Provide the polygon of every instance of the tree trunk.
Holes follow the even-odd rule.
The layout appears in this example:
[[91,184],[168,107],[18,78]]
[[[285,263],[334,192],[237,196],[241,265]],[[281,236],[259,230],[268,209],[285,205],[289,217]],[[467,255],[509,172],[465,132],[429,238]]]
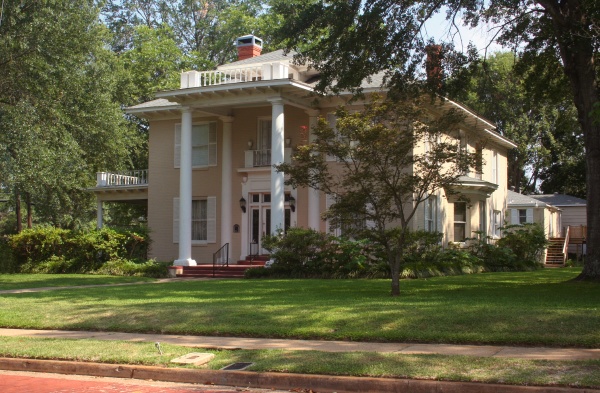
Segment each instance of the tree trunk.
[[27,228],[30,229],[32,228],[32,211],[31,196],[28,192],[26,195],[27,213]]
[[392,280],[391,287],[391,296],[396,297],[400,296],[400,289],[399,285],[400,279],[400,262],[398,257],[394,255],[389,255],[389,262],[391,270],[391,276]]
[[574,98],[574,102],[578,112],[578,120],[583,130],[586,152],[587,219],[588,234],[587,243],[587,252],[583,270],[577,279],[600,281],[600,125],[594,122],[592,115],[593,108],[599,101],[599,95],[594,62],[594,47],[591,38],[578,33],[579,9],[573,9],[574,14],[566,17],[569,23],[565,26],[565,19],[559,21],[554,17],[556,33],[565,73],[569,79]]
[[20,233],[22,230],[22,226],[21,205],[21,197],[19,192],[15,190],[15,197],[16,195],[15,201],[16,205],[16,209],[17,233]]

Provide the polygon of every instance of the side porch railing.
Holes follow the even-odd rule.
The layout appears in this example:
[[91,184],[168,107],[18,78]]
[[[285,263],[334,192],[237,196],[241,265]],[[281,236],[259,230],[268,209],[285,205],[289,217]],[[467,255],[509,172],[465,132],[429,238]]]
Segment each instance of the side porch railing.
[[97,172],[97,182],[96,187],[110,187],[121,186],[144,185],[148,185],[148,172],[147,168],[142,170],[134,170],[115,172]]

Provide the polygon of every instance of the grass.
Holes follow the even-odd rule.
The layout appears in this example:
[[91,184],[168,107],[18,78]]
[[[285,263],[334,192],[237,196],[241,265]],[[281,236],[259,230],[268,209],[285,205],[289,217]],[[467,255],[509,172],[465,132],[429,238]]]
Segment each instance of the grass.
[[571,282],[581,269],[547,269],[525,273],[495,273],[401,281],[401,297],[389,297],[390,280],[235,280],[178,282],[154,285],[59,290],[44,292],[0,295],[0,326],[14,328],[63,329],[235,336],[358,340],[374,341],[599,347],[600,343],[600,314],[599,309],[600,285],[593,283]]
[[33,288],[70,286],[113,284],[124,283],[153,281],[156,279],[143,277],[131,277],[109,276],[82,274],[2,274],[0,277],[0,290],[28,289]]
[[364,376],[482,382],[492,383],[576,386],[593,388],[600,387],[600,361],[554,361],[434,355],[405,355],[390,353],[355,352],[351,353],[329,353],[313,351],[257,350],[242,350],[226,351],[198,349],[162,344],[163,356],[159,355],[153,343],[114,341],[0,337],[0,356],[9,357],[68,360],[126,364],[138,364],[168,367],[184,367],[170,363],[171,359],[193,352],[210,352],[215,354],[215,359],[202,368],[218,369],[235,362],[251,362],[255,363],[247,370],[261,372],[285,372],[309,374]]

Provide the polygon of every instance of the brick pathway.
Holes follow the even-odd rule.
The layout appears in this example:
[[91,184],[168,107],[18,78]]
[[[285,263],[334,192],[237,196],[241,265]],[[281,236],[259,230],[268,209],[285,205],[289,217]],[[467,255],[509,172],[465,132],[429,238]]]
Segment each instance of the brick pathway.
[[261,393],[265,392],[278,393],[274,390],[235,388],[160,382],[155,381],[123,380],[112,378],[69,376],[53,374],[0,371],[0,392],[5,393],[229,393],[250,392]]

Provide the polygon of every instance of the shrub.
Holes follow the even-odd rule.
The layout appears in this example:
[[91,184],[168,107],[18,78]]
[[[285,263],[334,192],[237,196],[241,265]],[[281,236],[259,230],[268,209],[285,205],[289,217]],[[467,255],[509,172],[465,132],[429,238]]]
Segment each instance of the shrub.
[[547,247],[548,242],[545,236],[544,230],[539,224],[524,224],[522,225],[509,225],[504,228],[503,237],[496,242],[499,247],[505,247],[510,249],[515,255],[520,264],[527,266],[534,266],[542,262],[543,251]]
[[13,255],[12,250],[8,244],[8,239],[6,236],[0,237],[0,273],[18,273],[18,265]]
[[18,267],[26,263],[39,263],[49,260],[52,256],[67,255],[67,250],[65,245],[70,232],[67,230],[46,226],[41,226],[36,228],[24,230],[20,233],[8,236],[8,246],[12,249],[13,255]]
[[321,232],[310,229],[296,228],[289,228],[286,234],[281,233],[275,236],[268,236],[263,243],[264,247],[270,251],[275,262],[269,269],[253,269],[247,273],[245,277],[316,277],[333,278],[370,276],[372,272],[371,267],[375,261],[373,244],[366,240],[355,240],[340,238]]
[[35,273],[82,273],[91,272],[101,268],[106,262],[127,260],[133,263],[146,261],[149,244],[149,238],[145,230],[136,232],[120,231],[108,228],[97,230],[75,232],[51,227],[39,227],[23,231],[19,234],[9,236],[7,243],[15,259],[14,270]]
[[153,260],[141,263],[137,263],[131,260],[123,259],[115,259],[107,262],[93,273],[97,274],[127,276],[137,276],[154,277],[159,278],[168,276],[168,267],[171,263],[157,262]]

